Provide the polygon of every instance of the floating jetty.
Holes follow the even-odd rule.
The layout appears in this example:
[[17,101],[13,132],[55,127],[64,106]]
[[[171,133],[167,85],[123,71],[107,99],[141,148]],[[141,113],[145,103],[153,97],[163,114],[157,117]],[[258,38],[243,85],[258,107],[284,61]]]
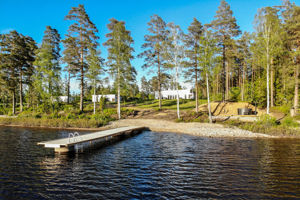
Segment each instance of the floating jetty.
[[65,153],[74,151],[77,152],[82,151],[84,148],[101,146],[111,142],[117,141],[130,136],[135,135],[141,132],[146,129],[148,129],[146,127],[134,126],[130,126],[128,127],[124,127],[96,132],[88,134],[80,135],[76,132],[74,133],[70,133],[68,138],[59,139],[55,140],[40,142],[39,141],[38,145],[42,145],[46,148],[54,148],[55,153]]

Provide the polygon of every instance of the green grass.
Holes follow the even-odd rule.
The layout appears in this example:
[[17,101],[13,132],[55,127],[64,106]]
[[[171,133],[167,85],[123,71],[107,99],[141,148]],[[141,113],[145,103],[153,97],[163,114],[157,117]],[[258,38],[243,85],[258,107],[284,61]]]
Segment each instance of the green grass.
[[258,133],[263,133],[276,136],[300,136],[300,133],[299,124],[293,120],[294,119],[289,117],[285,119],[280,123],[277,123],[275,118],[270,117],[266,115],[261,117],[260,118],[257,122],[243,122],[236,120],[231,120],[224,122],[221,123],[227,125],[230,127],[236,127]]
[[[150,101],[146,101],[142,103],[136,104],[136,107],[143,108],[150,108],[154,109],[158,108],[159,104],[159,101],[157,100],[154,100]],[[180,109],[183,110],[191,110],[195,108],[195,100],[185,100],[181,99],[180,102]],[[176,110],[177,108],[177,100],[175,99],[171,100],[162,100],[162,107],[163,109],[167,109]],[[199,105],[206,103],[207,103],[207,100],[199,100]]]

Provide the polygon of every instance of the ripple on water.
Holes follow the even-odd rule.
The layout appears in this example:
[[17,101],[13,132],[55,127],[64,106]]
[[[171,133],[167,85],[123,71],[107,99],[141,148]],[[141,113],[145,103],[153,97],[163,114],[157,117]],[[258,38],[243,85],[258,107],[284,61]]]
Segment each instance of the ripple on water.
[[181,134],[145,132],[139,135],[103,148],[77,155],[55,156],[52,151],[37,146],[35,142],[57,138],[65,137],[69,132],[49,130],[41,130],[14,128],[0,128],[0,199],[197,199],[201,198],[226,199],[263,199],[300,198],[300,147],[299,140],[279,139],[245,139],[223,138],[207,138]]

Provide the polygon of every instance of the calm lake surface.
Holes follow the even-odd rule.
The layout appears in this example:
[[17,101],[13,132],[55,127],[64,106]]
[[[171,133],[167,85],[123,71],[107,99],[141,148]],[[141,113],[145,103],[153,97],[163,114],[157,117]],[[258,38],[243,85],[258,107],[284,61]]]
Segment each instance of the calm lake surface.
[[133,137],[103,148],[74,155],[55,155],[53,151],[36,145],[40,141],[54,139],[68,136],[68,131],[14,128],[0,127],[0,199],[136,199],[246,199],[295,199],[300,198],[300,140],[294,139],[243,139],[221,138],[206,138],[174,133],[156,133],[147,131]]

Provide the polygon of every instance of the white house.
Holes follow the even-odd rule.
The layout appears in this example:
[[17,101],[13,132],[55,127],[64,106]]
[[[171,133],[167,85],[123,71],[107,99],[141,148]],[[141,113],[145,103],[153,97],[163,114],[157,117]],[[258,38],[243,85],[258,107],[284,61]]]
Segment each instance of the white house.
[[[161,91],[162,99],[176,99],[177,97],[177,91],[175,90],[164,90],[166,91]],[[194,97],[194,93],[189,89],[185,89],[187,90],[178,90],[180,100],[181,99],[193,99]],[[155,91],[155,99],[159,99],[159,95],[158,91]]]
[[[58,102],[60,102],[67,103],[68,101],[68,96],[59,96],[55,97],[51,97],[52,101],[55,102],[58,100]],[[70,97],[70,102],[74,100],[72,99],[74,98]]]
[[92,102],[99,102],[101,98],[102,97],[106,98],[108,101],[112,102],[116,102],[117,100],[117,96],[114,94],[108,94],[106,95],[92,95]]

